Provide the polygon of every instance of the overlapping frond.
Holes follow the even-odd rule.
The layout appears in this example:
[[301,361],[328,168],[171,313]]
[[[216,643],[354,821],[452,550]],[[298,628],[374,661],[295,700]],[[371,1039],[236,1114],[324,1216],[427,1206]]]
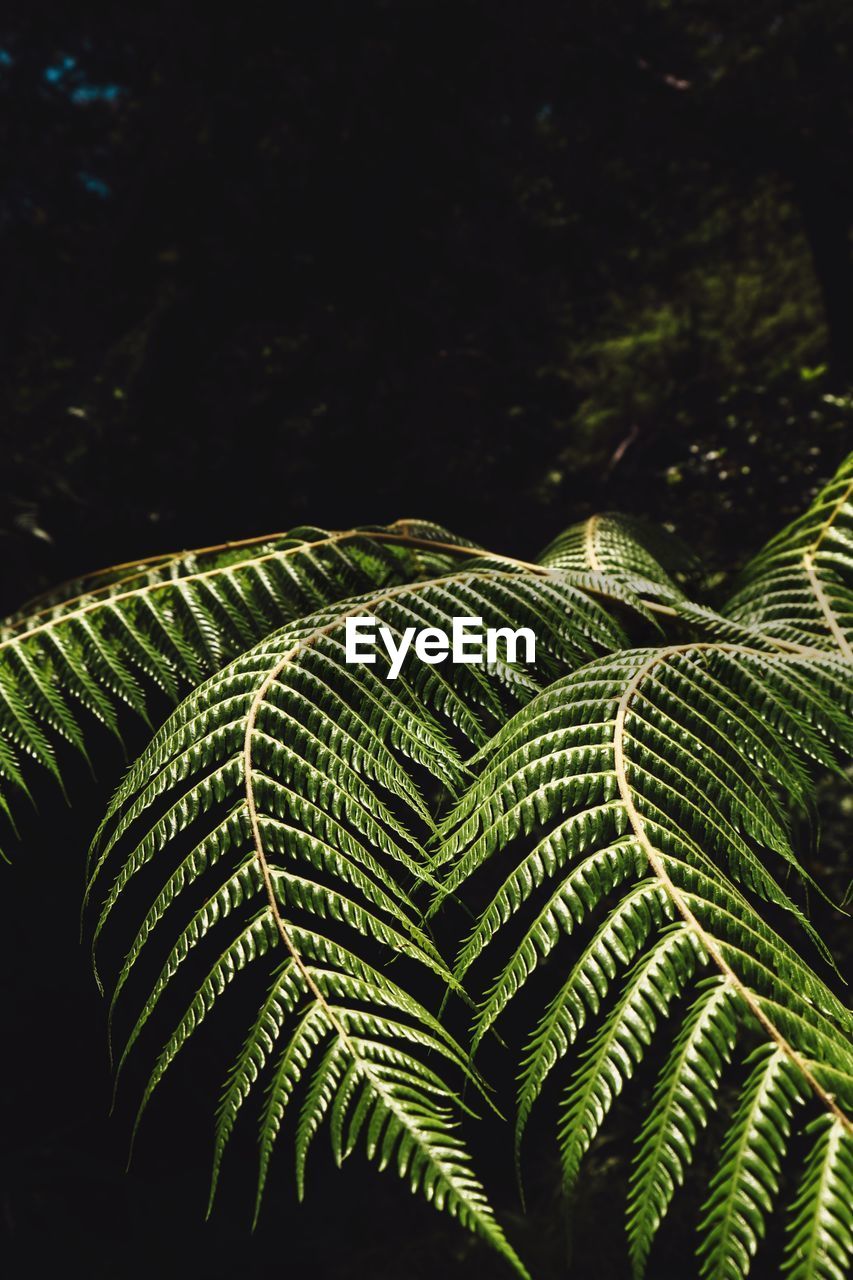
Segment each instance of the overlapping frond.
[[[79,580],[28,606],[0,627],[0,811],[28,789],[30,764],[62,780],[62,741],[86,755],[93,722],[119,734],[121,704],[146,717],[153,691],[179,705],[126,775],[92,844],[86,885],[99,978],[108,989],[119,1074],[130,1052],[154,1058],[136,1121],[192,1036],[225,1001],[244,1013],[246,1032],[225,1077],[215,1123],[211,1204],[234,1129],[251,1110],[259,1117],[258,1210],[281,1136],[292,1142],[299,1195],[313,1139],[325,1128],[337,1163],[359,1149],[492,1244],[520,1274],[526,1274],[493,1215],[462,1138],[468,1105],[486,1090],[472,1059],[492,1031],[527,1022],[519,1053],[516,1156],[531,1112],[548,1089],[560,1086],[558,1136],[566,1185],[571,1187],[617,1100],[638,1073],[651,1080],[650,1101],[639,1127],[626,1205],[628,1248],[635,1276],[642,1275],[676,1192],[715,1135],[721,1144],[703,1210],[698,1249],[703,1280],[744,1280],[774,1210],[788,1214],[784,1271],[795,1280],[843,1280],[853,1247],[853,1018],[833,991],[829,953],[804,912],[811,885],[792,845],[789,811],[812,804],[812,767],[839,769],[853,748],[853,458],[805,514],[754,559],[722,614],[690,600],[684,590],[696,567],[679,542],[625,517],[601,515],[565,532],[534,565],[481,549],[423,521],[330,534],[317,529],[122,566]],[[410,654],[393,680],[382,644],[369,665],[345,662],[346,620],[369,613],[395,638],[427,627],[449,632],[456,616],[536,635],[536,662],[430,663]],[[437,949],[429,919],[451,899],[461,904],[467,932],[451,968]],[[442,1019],[448,993],[476,1006],[471,1050],[463,1050]],[[799,1170],[786,1158],[793,1142],[805,1157]]]
[[[435,526],[408,521],[386,529],[331,533],[307,527],[271,540],[212,549],[111,569],[78,581],[0,625],[0,811],[12,820],[15,798],[28,794],[32,769],[44,769],[61,785],[61,768],[56,749],[64,742],[86,756],[92,726],[99,723],[120,738],[122,706],[147,719],[152,691],[158,691],[172,703],[235,656],[288,621],[345,596],[433,574],[454,563],[469,545]],[[449,556],[431,548],[433,543],[460,550]]]
[[661,594],[666,598],[682,596],[681,584],[685,578],[697,574],[697,560],[681,540],[667,531],[635,517],[609,512],[594,515],[564,531],[545,550],[538,559],[543,565],[579,574],[600,574],[616,582],[630,585],[638,594],[653,598]]
[[[238,1113],[262,1086],[259,1198],[280,1127],[298,1092],[302,1098],[296,1129],[297,1181],[301,1188],[306,1152],[322,1121],[328,1121],[335,1158],[341,1160],[360,1144],[383,1165],[393,1162],[410,1183],[516,1262],[492,1216],[457,1134],[459,1098],[439,1073],[449,1070],[475,1080],[463,1054],[425,1005],[385,971],[390,960],[436,979],[436,1004],[451,978],[419,920],[411,893],[432,882],[422,841],[435,830],[425,785],[456,792],[467,769],[462,758],[534,694],[539,683],[621,643],[621,633],[600,606],[559,577],[483,567],[411,585],[390,587],[327,608],[265,640],[204,684],[180,706],[124,780],[93,848],[89,893],[102,895],[95,942],[131,900],[130,885],[149,885],[148,904],[112,986],[112,1011],[120,1017],[127,985],[145,971],[154,940],[168,950],[134,1016],[119,1065],[159,1013],[165,994],[179,984],[188,957],[209,965],[155,1061],[141,1111],[177,1055],[229,985],[245,972],[267,966],[267,991],[225,1086],[217,1123],[213,1184]],[[505,662],[457,667],[452,680],[441,667],[410,660],[398,678],[387,680],[389,659],[381,649],[372,665],[346,665],[344,640],[346,617],[368,612],[399,635],[407,626],[449,628],[460,610],[491,627],[534,625],[542,639],[534,664],[509,681]]]
[[[764,921],[755,900],[770,900],[808,926],[780,879],[801,874],[789,840],[785,802],[808,795],[807,758],[824,761],[851,745],[853,694],[849,665],[832,655],[814,657],[708,642],[621,653],[592,662],[539,695],[512,719],[478,758],[476,775],[444,824],[442,844],[432,863],[447,892],[464,895],[469,880],[492,859],[510,860],[499,887],[476,921],[460,953],[454,976],[468,984],[502,946],[509,954],[485,985],[474,1028],[475,1045],[525,988],[524,1008],[541,1009],[521,1057],[517,1139],[549,1078],[558,1073],[564,1082],[559,1132],[565,1177],[570,1186],[617,1097],[665,1031],[672,1009],[690,1003],[664,1064],[639,1140],[628,1207],[629,1241],[635,1272],[642,1273],[654,1236],[693,1157],[697,1136],[717,1101],[717,1083],[740,1038],[758,1038],[775,1065],[754,1112],[739,1112],[729,1123],[722,1169],[712,1186],[703,1236],[703,1276],[742,1280],[762,1231],[789,1133],[788,1102],[796,1096],[830,1117],[849,1144],[853,1081],[850,1014],[802,956]],[[592,915],[592,936],[549,998],[539,996],[565,936],[579,932]],[[818,1229],[800,1210],[799,1233]],[[573,1050],[585,1028],[591,1035],[579,1056]]]
[[736,591],[724,612],[733,619],[756,626],[768,634],[790,641],[839,652],[848,660],[853,660],[853,453],[821,491],[807,512],[772,539],[742,572]]

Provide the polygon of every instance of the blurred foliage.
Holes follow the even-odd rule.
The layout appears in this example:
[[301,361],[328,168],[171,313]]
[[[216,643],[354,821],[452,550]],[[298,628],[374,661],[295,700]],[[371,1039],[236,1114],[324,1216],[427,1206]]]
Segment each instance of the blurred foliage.
[[[853,369],[853,306],[850,57],[853,15],[840,0],[800,0],[783,8],[762,2],[515,4],[324,0],[256,18],[231,9],[201,22],[189,6],[156,4],[131,12],[11,5],[0,28],[0,90],[6,181],[0,199],[4,262],[0,533],[7,563],[2,603],[107,559],[311,522],[346,523],[426,512],[474,536],[529,552],[574,518],[605,505],[669,520],[723,564],[738,559],[806,498],[841,456],[848,409],[824,397],[845,390]],[[742,523],[718,518],[746,502]]]

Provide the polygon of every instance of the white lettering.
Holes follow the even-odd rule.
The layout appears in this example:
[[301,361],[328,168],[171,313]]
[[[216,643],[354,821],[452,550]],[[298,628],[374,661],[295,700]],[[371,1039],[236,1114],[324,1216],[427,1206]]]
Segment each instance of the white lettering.
[[466,643],[477,643],[482,650],[482,635],[469,634],[468,627],[482,626],[482,617],[454,617],[452,621],[452,659],[454,663],[475,664],[483,663],[482,652],[472,653],[466,650]]
[[393,634],[387,627],[381,626],[379,632],[391,660],[388,676],[389,679],[396,679],[400,672],[404,660],[412,639],[415,634],[415,627],[409,627],[404,630],[398,647],[395,643]]
[[535,635],[531,628],[520,628],[514,631],[509,628],[489,628],[486,635],[486,659],[488,663],[494,663],[498,661],[497,650],[498,639],[504,639],[506,647],[506,661],[511,664],[515,664],[518,660],[517,655],[518,640],[523,640],[525,647],[524,662],[535,663]]
[[[419,630],[410,626],[399,632],[379,623],[374,615],[359,615],[346,618],[345,635],[345,659],[348,664],[374,664],[380,639],[389,659],[388,679],[397,679],[412,648],[419,660],[430,665],[441,663],[450,655],[452,662],[466,665],[483,663],[485,650],[485,661],[491,664],[498,663],[499,643],[507,663],[535,662],[536,638],[532,629],[523,627],[515,630],[509,627],[483,629],[481,617],[456,617],[451,620],[451,637],[440,627],[427,627]],[[519,658],[521,648],[524,656]]]
[[426,628],[418,633],[415,642],[415,651],[418,658],[422,661],[429,664],[436,664],[444,661],[448,654],[449,642],[447,634],[439,628]]
[[376,624],[376,617],[369,615],[360,615],[346,618],[345,635],[345,659],[348,664],[364,663],[369,664],[375,663],[375,655],[371,653],[362,653],[359,649],[359,645],[371,643],[375,644],[375,634],[368,636],[361,633],[363,627],[369,626],[372,633]]

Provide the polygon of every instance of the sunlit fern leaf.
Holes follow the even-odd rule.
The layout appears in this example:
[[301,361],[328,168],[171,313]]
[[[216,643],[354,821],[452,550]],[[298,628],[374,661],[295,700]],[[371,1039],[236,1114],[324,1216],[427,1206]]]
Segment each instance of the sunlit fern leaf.
[[776,536],[746,567],[736,589],[724,612],[732,618],[758,627],[766,633],[787,641],[840,652],[848,660],[853,660],[853,453],[821,491],[807,512]]
[[[498,735],[478,776],[454,810],[436,866],[453,857],[456,864],[447,876],[447,887],[455,890],[478,864],[519,832],[529,832],[563,802],[567,821],[588,826],[585,843],[605,832],[610,840],[626,828],[625,804],[618,797],[614,736],[620,701],[628,690],[624,713],[630,722],[632,765],[644,782],[638,801],[654,816],[662,802],[682,834],[687,832],[726,859],[733,873],[764,896],[788,908],[792,905],[753,846],[757,841],[799,872],[789,841],[788,820],[776,788],[802,799],[809,783],[799,755],[806,751],[825,761],[831,749],[813,726],[820,712],[834,740],[852,746],[850,706],[853,700],[848,668],[829,657],[816,662],[725,647],[690,645],[663,650],[629,652],[592,664],[542,694]],[[516,875],[512,875],[490,911],[511,911]],[[548,858],[554,836],[550,832],[529,858]],[[738,683],[748,687],[749,699],[737,692]],[[755,767],[744,770],[744,755]]]
[[853,1140],[838,1119],[829,1115],[821,1115],[812,1120],[806,1130],[813,1142],[800,1182],[800,1189],[791,1210],[783,1271],[789,1280],[846,1280],[853,1265],[853,1212],[851,1208],[851,1189],[853,1185]]
[[724,1067],[731,1059],[737,1037],[736,1006],[731,981],[718,975],[699,983],[698,995],[680,1029],[670,1053],[661,1070],[652,1101],[637,1139],[637,1154],[628,1195],[627,1226],[633,1272],[638,1277],[643,1274],[654,1237],[677,1187],[682,1185],[692,1161],[699,1132],[706,1126],[710,1112],[716,1109],[718,1089]]
[[617,582],[630,584],[637,593],[653,598],[662,592],[667,598],[682,596],[681,583],[685,577],[696,575],[697,560],[680,539],[660,528],[640,519],[616,513],[603,513],[594,515],[560,534],[541,554],[539,560],[543,565],[578,573],[601,574]]
[[722,1150],[719,1166],[712,1177],[700,1229],[702,1236],[699,1250],[702,1276],[710,1280],[742,1280],[748,1273],[778,1195],[781,1166],[788,1146],[794,1108],[805,1100],[808,1088],[787,1053],[772,1043],[760,1046],[749,1058],[754,1067],[746,1081]]
[[330,537],[337,545],[345,545],[370,533],[378,546],[400,545],[426,576],[443,571],[444,567],[468,553],[482,551],[476,544],[431,522],[408,519],[386,526],[371,526],[335,533],[308,526],[277,534],[225,543],[216,546],[165,554],[106,567],[72,579],[29,601],[2,622],[0,627],[13,631],[51,616],[59,616],[68,610],[111,594],[117,589],[135,589],[194,576],[205,571],[263,562],[263,558],[310,542],[317,551]]
[[290,620],[343,597],[444,571],[471,546],[432,525],[409,521],[398,527],[331,534],[307,527],[271,540],[207,550],[109,570],[73,585],[35,612],[19,615],[0,626],[0,810],[12,818],[15,793],[27,795],[33,765],[61,780],[56,748],[63,742],[87,756],[91,724],[99,722],[120,737],[122,705],[146,719],[153,689],[173,702],[246,648]]
[[[92,845],[87,877],[94,951],[109,993],[119,1075],[130,1053],[153,1060],[135,1124],[180,1053],[226,1000],[248,1028],[225,1077],[215,1122],[211,1205],[234,1128],[253,1111],[260,1121],[256,1216],[277,1148],[291,1140],[300,1197],[311,1146],[325,1129],[338,1164],[360,1150],[481,1236],[525,1275],[495,1220],[467,1153],[460,1124],[485,1084],[443,1022],[446,997],[477,993],[472,1053],[520,1018],[516,1156],[533,1107],[552,1085],[562,1092],[558,1134],[567,1188],[639,1067],[657,1068],[648,1113],[639,1128],[627,1203],[628,1248],[640,1278],[679,1185],[691,1175],[699,1136],[716,1105],[723,1157],[709,1190],[701,1238],[703,1274],[713,1280],[743,1280],[784,1183],[789,1209],[785,1267],[795,1280],[841,1280],[851,1248],[852,1017],[814,967],[830,956],[801,908],[812,887],[794,852],[789,811],[813,805],[812,766],[838,769],[853,747],[851,459],[806,515],[756,557],[723,615],[684,596],[695,565],[675,541],[625,517],[598,516],[562,534],[535,565],[484,550],[424,521],[331,534],[316,529],[113,568],[66,585],[22,610],[0,628],[0,810],[41,771],[63,782],[62,740],[86,755],[93,720],[120,734],[122,705],[144,716],[193,689],[126,774]],[[536,635],[536,662],[433,666],[410,657],[393,681],[381,646],[374,666],[345,664],[346,617],[373,613],[395,634],[477,616],[485,627],[530,627]],[[430,931],[430,916],[451,898],[463,909],[465,935],[451,973]],[[807,1125],[801,1171],[788,1155],[796,1103]],[[624,630],[638,621],[644,645],[657,627],[662,647],[635,649]]]
[[696,937],[677,922],[664,931],[643,953],[632,969],[616,1003],[582,1055],[562,1104],[562,1115],[559,1132],[565,1185],[571,1187],[576,1180],[583,1157],[589,1149],[614,1101],[643,1059],[645,1051],[655,1035],[660,1020],[668,1015],[670,1003],[682,994],[696,971],[697,961],[704,964],[705,957],[697,952]]
[[[625,639],[604,610],[561,576],[477,566],[426,582],[388,587],[327,607],[270,637],[212,677],[187,698],[127,774],[93,846],[88,893],[102,895],[95,942],[138,900],[145,884],[151,896],[112,985],[111,1020],[146,973],[149,953],[159,955],[125,1037],[118,1068],[150,1027],[186,969],[206,963],[205,976],[160,1050],[143,1097],[140,1115],[179,1052],[237,978],[264,965],[268,989],[225,1086],[217,1123],[213,1186],[238,1115],[254,1092],[267,1091],[261,1118],[259,1201],[283,1120],[301,1093],[296,1131],[297,1184],[301,1191],[306,1154],[317,1131],[327,1120],[336,1160],[343,1160],[358,1144],[383,1166],[393,1163],[411,1184],[514,1259],[491,1215],[456,1132],[461,1103],[439,1073],[448,1068],[476,1082],[466,1059],[442,1026],[402,984],[406,964],[436,982],[437,1004],[446,985],[455,987],[420,919],[410,891],[433,882],[421,841],[435,830],[424,785],[457,791],[467,770],[462,758],[535,693],[539,680],[570,670]],[[449,671],[410,658],[399,678],[388,680],[388,656],[380,649],[373,665],[346,665],[344,643],[346,618],[367,612],[399,634],[407,627],[437,626],[449,631],[457,614],[481,617],[485,628],[532,625],[542,640],[522,682],[508,682],[501,664],[463,665]],[[393,983],[383,969],[393,959],[402,979]]]
[[306,541],[323,540],[329,536],[328,531],[305,527],[270,537],[175,553],[103,568],[65,583],[28,602],[3,621],[3,628],[11,634],[59,617],[100,600],[109,600],[118,594],[194,577],[211,569],[225,569],[231,566],[240,566]]
[[[583,830],[595,816],[588,811],[576,816],[581,820],[575,824],[571,818],[549,837],[543,849],[536,847],[519,865],[505,883],[505,890],[480,917],[460,957],[458,969],[464,973],[492,938],[550,873],[551,877],[556,868],[566,866],[566,875],[535,916],[507,965],[483,1001],[473,1045],[474,1049],[505,1007],[538,965],[546,960],[563,935],[570,935],[595,905],[627,878],[645,861],[641,846],[629,836],[624,836],[597,850],[569,869],[568,865],[577,849]],[[649,883],[640,889],[641,905],[656,910],[661,904],[660,896]],[[597,939],[600,950],[607,950],[606,936]],[[632,898],[628,900],[631,910],[637,905]],[[595,964],[598,958],[592,953],[589,960]]]
[[[639,1275],[673,1193],[689,1165],[695,1133],[710,1108],[709,1090],[733,1049],[735,1027],[759,1031],[803,1096],[850,1128],[840,1109],[853,1105],[853,1018],[816,973],[762,918],[752,895],[784,907],[820,942],[775,876],[781,871],[799,875],[781,797],[808,798],[807,758],[826,761],[852,744],[850,666],[831,654],[811,657],[737,645],[704,643],[605,656],[553,685],[518,712],[475,759],[476,773],[443,825],[441,848],[430,864],[448,892],[462,894],[483,865],[500,856],[501,883],[477,919],[459,956],[454,976],[468,985],[492,953],[508,947],[509,956],[485,986],[474,1027],[474,1045],[511,1005],[545,959],[551,975],[562,937],[579,932],[593,911],[601,922],[550,1000],[525,994],[535,1027],[521,1056],[517,1141],[543,1088],[584,1032],[592,1036],[570,1075],[559,1128],[564,1170],[570,1184],[610,1108],[654,1042],[660,1041],[673,1000],[692,995],[697,975],[717,974],[718,987],[702,985],[660,1075],[651,1115],[641,1133],[629,1210],[629,1235],[635,1269]],[[731,1230],[709,1245],[719,1276],[742,1276],[742,1238]]]
[[[612,983],[636,958],[652,932],[672,919],[672,912],[666,896],[654,881],[642,881],[622,898],[600,927],[573,967],[569,976],[546,1007],[527,1045],[521,1064],[516,1123],[516,1160],[520,1155],[521,1141],[530,1113],[554,1067],[569,1051],[588,1022],[599,1014]],[[482,1014],[476,1035],[481,1036],[487,1024]],[[490,1017],[491,1011],[487,1003],[483,1014]]]

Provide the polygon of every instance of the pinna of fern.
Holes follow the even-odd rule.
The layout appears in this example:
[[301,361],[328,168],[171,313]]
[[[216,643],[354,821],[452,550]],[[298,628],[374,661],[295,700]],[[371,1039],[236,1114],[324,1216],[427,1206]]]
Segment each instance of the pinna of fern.
[[[443,895],[460,893],[485,863],[514,850],[502,884],[471,929],[454,974],[468,985],[493,952],[509,953],[485,984],[473,1030],[475,1047],[525,988],[524,1009],[540,1009],[521,1055],[516,1136],[519,1145],[530,1113],[553,1074],[562,1080],[559,1134],[565,1180],[569,1188],[614,1102],[686,998],[691,1006],[659,1075],[653,1102],[640,1131],[628,1204],[628,1237],[635,1274],[642,1275],[657,1230],[692,1160],[699,1134],[717,1103],[719,1082],[743,1039],[763,1039],[765,1056],[748,1080],[742,1107],[729,1122],[723,1164],[709,1190],[701,1238],[702,1276],[738,1280],[746,1275],[779,1189],[778,1168],[787,1145],[794,1104],[806,1101],[849,1141],[853,1083],[850,1014],[801,956],[764,922],[755,900],[765,899],[800,915],[777,878],[780,871],[798,871],[779,794],[802,795],[809,784],[804,759],[825,761],[834,741],[849,750],[853,737],[853,691],[848,664],[830,655],[810,658],[705,642],[604,657],[558,682],[523,708],[478,756],[478,773],[447,818],[432,872],[443,873]],[[580,954],[547,1000],[527,992],[528,981],[594,913],[604,914]],[[826,1215],[821,1186],[810,1199],[804,1191],[791,1218],[791,1239]],[[814,1276],[836,1275],[828,1261]]]

